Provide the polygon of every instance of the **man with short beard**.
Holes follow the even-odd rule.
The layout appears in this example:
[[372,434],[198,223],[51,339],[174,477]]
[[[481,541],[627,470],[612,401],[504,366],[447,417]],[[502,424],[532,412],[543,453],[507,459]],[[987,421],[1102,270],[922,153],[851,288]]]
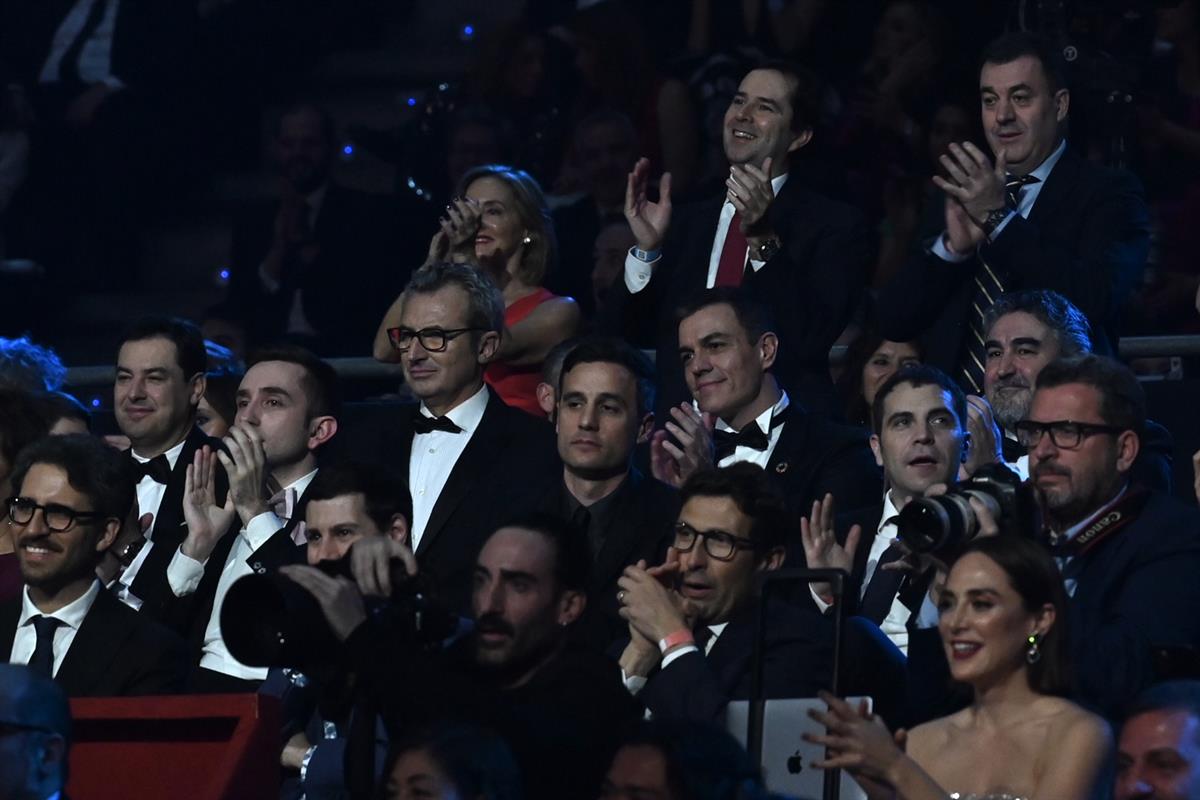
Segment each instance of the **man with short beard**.
[[1126,367],[1103,357],[1088,355],[1052,362],[1039,373],[1028,417],[1015,425],[1018,440],[1029,450],[1030,472],[1071,599],[1069,620],[1078,698],[1112,718],[1140,691],[1155,681],[1155,654],[1163,650],[1196,648],[1200,643],[1200,580],[1200,514],[1193,507],[1131,481],[1131,469],[1139,451],[1145,416],[1145,397],[1137,380]]
[[272,152],[279,171],[279,196],[277,202],[252,214],[235,226],[229,269],[230,305],[256,345],[286,337],[323,355],[346,355],[360,352],[372,338],[373,322],[383,316],[388,301],[403,287],[409,266],[421,262],[428,236],[422,223],[431,216],[424,204],[411,201],[411,207],[398,207],[393,199],[349,189],[332,178],[338,148],[336,124],[325,110],[305,102],[288,107],[279,118]]
[[[1016,423],[1027,416],[1037,376],[1043,367],[1060,357],[1071,357],[1092,352],[1089,321],[1071,302],[1056,292],[1048,290],[1027,290],[1000,295],[985,316],[985,361],[984,382],[986,397],[1004,434],[1002,445],[1005,463],[1023,478],[1029,476],[1028,456],[1018,443],[1014,432]],[[1169,432],[1159,424],[1147,420],[1141,448],[1133,469],[1135,479],[1151,488],[1170,493],[1173,444]]]

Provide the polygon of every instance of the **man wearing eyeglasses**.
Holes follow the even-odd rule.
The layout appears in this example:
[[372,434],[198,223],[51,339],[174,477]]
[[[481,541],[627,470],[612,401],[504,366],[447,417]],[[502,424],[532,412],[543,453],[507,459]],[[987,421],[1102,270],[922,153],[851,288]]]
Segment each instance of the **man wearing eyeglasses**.
[[184,644],[178,637],[105,592],[95,574],[97,563],[114,541],[133,503],[134,483],[131,465],[121,454],[85,434],[45,438],[24,450],[13,472],[13,497],[7,500],[6,527],[13,540],[25,586],[21,599],[0,607],[0,654],[10,663],[28,665],[35,673],[55,679],[69,696],[117,696],[172,693],[182,689],[187,664]]
[[1130,481],[1131,468],[1138,454],[1145,421],[1145,397],[1134,375],[1122,365],[1100,356],[1088,355],[1049,363],[1039,374],[1028,417],[1015,425],[1018,439],[1029,450],[1030,471],[1071,599],[1071,636],[1079,697],[1112,718],[1122,706],[1155,680],[1154,661],[1157,651],[1200,647],[1200,580],[1200,514],[1191,506]]
[[[745,462],[728,467],[695,473],[681,489],[682,504],[671,551],[666,564],[648,569],[643,562],[628,568],[618,583],[622,617],[628,620],[631,641],[619,658],[626,684],[655,716],[718,722],[729,699],[749,697],[755,630],[755,581],[759,574],[779,569],[784,561],[789,518],[782,499],[760,467]],[[809,697],[828,684],[831,637],[827,620],[810,607],[795,607],[780,603],[768,609],[764,685],[768,697]]]
[[474,554],[505,517],[533,509],[560,474],[552,428],[545,422],[508,406],[484,384],[484,371],[497,354],[503,328],[504,306],[500,291],[484,274],[466,264],[432,263],[415,272],[400,301],[399,324],[386,332],[392,347],[399,352],[405,380],[420,404],[402,407],[394,430],[381,437],[378,460],[391,464],[406,476],[414,502],[410,543],[423,571],[434,576],[450,603],[468,610]]
[[65,786],[71,731],[70,708],[62,689],[53,682],[34,673],[26,667],[14,665],[0,665],[0,800],[59,800]]

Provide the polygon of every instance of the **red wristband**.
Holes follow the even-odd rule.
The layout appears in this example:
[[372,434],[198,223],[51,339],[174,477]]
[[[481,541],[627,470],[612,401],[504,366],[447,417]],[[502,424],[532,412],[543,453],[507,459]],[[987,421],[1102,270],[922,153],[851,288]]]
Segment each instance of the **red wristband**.
[[690,630],[682,629],[669,634],[658,642],[658,646],[662,654],[677,646],[685,644],[694,644],[694,636]]

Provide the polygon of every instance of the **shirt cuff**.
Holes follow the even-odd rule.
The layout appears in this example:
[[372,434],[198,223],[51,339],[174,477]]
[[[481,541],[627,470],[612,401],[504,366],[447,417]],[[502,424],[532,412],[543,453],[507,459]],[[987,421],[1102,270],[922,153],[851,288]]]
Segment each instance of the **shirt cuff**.
[[759,271],[766,263],[766,261],[761,261],[750,257],[749,262],[752,270],[755,272]]
[[987,238],[989,243],[994,242],[995,240],[1014,217],[1016,212],[1010,210],[1006,217],[994,228]]
[[203,576],[205,562],[201,562],[183,554],[181,549],[177,548],[167,568],[167,578],[173,593],[178,597],[184,597],[195,592]]
[[688,645],[677,649],[665,656],[662,660],[660,669],[666,669],[672,663],[677,660],[682,656],[694,652],[700,652],[698,647],[694,645]]
[[278,531],[287,524],[272,512],[268,510],[252,518],[246,525],[242,533],[250,546],[252,553],[264,544]]
[[649,283],[653,274],[653,268],[661,260],[661,256],[649,261],[643,261],[635,256],[632,247],[625,260],[624,269],[624,283],[631,294],[635,294],[643,290]]
[[824,613],[834,605],[824,601],[812,588],[810,583],[810,594],[820,613]]
[[964,254],[950,251],[944,242],[944,233],[937,236],[930,248],[930,252],[941,260],[953,263],[960,263],[969,260],[972,254]]
[[268,293],[273,294],[277,293],[281,286],[280,282],[266,273],[265,264],[260,264],[258,270],[258,275],[261,285]]
[[622,667],[621,674],[623,683],[631,695],[637,695],[644,687],[648,681],[647,677],[635,675],[628,675]]

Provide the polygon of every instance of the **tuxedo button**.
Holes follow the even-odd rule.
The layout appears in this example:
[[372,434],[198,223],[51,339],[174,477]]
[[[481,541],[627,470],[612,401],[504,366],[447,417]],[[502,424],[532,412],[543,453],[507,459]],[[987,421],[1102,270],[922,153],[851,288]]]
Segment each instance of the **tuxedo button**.
[[262,565],[261,562],[253,562],[252,567],[257,574],[265,574],[266,570]]

